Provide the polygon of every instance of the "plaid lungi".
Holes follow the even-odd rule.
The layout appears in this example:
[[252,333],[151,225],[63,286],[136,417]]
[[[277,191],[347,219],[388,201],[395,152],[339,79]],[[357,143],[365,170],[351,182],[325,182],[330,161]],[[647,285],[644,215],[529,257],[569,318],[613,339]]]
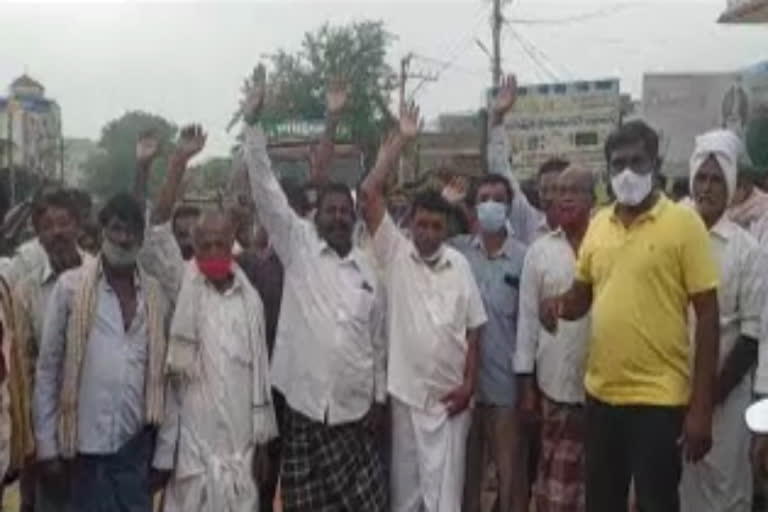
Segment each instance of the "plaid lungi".
[[314,421],[287,406],[285,410],[281,470],[281,491],[283,512],[388,512],[387,484],[378,452],[374,444],[374,435],[366,426],[364,421],[353,422],[335,426],[330,426]]
[[542,396],[541,448],[534,491],[537,512],[583,512],[585,508],[585,466],[584,433],[585,424],[583,406],[557,403]]

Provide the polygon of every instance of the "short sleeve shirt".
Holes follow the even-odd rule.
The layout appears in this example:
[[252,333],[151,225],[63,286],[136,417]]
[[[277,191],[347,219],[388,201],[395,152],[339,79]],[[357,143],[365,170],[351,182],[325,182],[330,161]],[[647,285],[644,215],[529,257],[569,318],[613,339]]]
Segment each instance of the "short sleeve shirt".
[[718,288],[718,273],[708,232],[698,214],[690,208],[673,203],[662,195],[651,209],[625,227],[615,214],[613,205],[600,211],[591,222],[579,252],[576,279],[593,286],[592,328],[585,382],[588,393],[604,402],[617,405],[650,405],[673,406],[686,404],[690,393],[690,372],[687,318],[687,306],[692,295]]

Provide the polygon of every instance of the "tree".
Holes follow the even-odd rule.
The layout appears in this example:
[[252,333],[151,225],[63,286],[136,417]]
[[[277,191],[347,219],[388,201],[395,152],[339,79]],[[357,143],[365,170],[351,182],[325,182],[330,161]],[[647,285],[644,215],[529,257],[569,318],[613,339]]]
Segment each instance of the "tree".
[[284,121],[309,120],[322,120],[326,109],[325,100],[326,86],[332,78],[342,77],[349,81],[349,96],[339,129],[339,138],[359,144],[368,156],[374,156],[376,148],[383,132],[392,121],[389,111],[390,95],[396,86],[395,74],[385,60],[388,48],[394,36],[386,30],[382,22],[364,21],[341,26],[324,25],[314,33],[306,33],[300,50],[293,55],[282,50],[271,56],[272,72],[269,78],[263,120],[267,129]]
[[185,185],[188,191],[193,191],[197,194],[201,195],[215,193],[223,193],[229,184],[232,172],[232,159],[228,157],[212,157],[199,164],[192,167],[187,174],[189,182]]
[[136,163],[136,142],[140,134],[151,130],[161,143],[161,155],[155,162],[150,184],[150,189],[156,189],[162,181],[166,167],[167,157],[172,147],[177,128],[174,124],[159,116],[139,111],[131,111],[112,121],[103,127],[99,143],[104,152],[93,156],[84,165],[85,185],[89,192],[104,199],[117,192],[132,190],[135,177]]

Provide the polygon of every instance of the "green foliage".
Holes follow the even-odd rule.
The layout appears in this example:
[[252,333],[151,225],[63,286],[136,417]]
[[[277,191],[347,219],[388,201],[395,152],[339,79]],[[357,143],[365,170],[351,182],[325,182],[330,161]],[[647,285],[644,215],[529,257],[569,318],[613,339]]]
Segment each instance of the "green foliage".
[[136,143],[139,135],[147,131],[152,131],[161,143],[161,154],[155,161],[150,182],[150,189],[156,189],[162,181],[166,169],[167,157],[171,150],[177,129],[174,124],[159,116],[139,111],[131,111],[108,123],[102,130],[99,145],[105,152],[94,155],[85,163],[85,185],[88,191],[101,198],[106,198],[115,193],[123,191],[132,191],[135,177],[136,163]]
[[263,121],[268,130],[278,124],[298,120],[322,120],[325,115],[325,95],[327,82],[333,77],[342,76],[349,81],[349,95],[338,132],[359,145],[369,154],[373,154],[383,131],[392,120],[389,112],[390,94],[396,87],[395,73],[385,60],[388,48],[394,36],[386,30],[382,22],[364,21],[341,26],[324,25],[314,33],[306,33],[300,49],[295,55],[280,51],[271,57],[272,71],[270,75]]
[[187,185],[187,191],[192,192],[198,195],[207,195],[217,191],[223,192],[227,187],[231,178],[232,168],[232,159],[227,157],[213,157],[189,169],[187,175],[190,181]]

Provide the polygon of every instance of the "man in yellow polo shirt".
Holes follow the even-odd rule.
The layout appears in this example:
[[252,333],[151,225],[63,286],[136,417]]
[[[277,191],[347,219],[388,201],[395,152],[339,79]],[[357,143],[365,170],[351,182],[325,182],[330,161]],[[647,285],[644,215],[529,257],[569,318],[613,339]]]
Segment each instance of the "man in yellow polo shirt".
[[[656,189],[654,177],[660,168],[657,134],[642,121],[626,123],[609,137],[604,147],[615,204],[599,212],[591,222],[578,256],[576,279],[570,291],[559,297],[547,299],[542,305],[542,322],[549,330],[557,329],[557,319],[576,320],[592,309],[592,329],[586,373],[586,492],[587,512],[610,512],[626,510],[629,484],[633,481],[640,512],[679,512],[678,485],[681,473],[681,451],[688,460],[699,460],[710,450],[714,383],[718,356],[719,326],[716,290],[718,285],[717,269],[705,225],[693,210],[672,202]],[[687,316],[689,304],[696,312],[695,357],[692,372]]]

